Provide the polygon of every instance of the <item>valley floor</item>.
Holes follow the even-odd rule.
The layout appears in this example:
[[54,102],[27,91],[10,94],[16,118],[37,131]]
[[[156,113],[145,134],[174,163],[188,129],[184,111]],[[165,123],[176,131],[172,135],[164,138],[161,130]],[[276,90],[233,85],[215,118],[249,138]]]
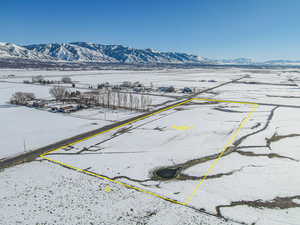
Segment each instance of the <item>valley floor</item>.
[[[118,110],[107,112],[104,118],[103,109],[91,109],[69,114],[61,114],[7,104],[11,95],[16,91],[35,92],[38,97],[49,98],[49,87],[45,86],[22,84],[22,79],[27,79],[33,74],[42,74],[48,77],[72,76],[79,86],[107,82],[118,84],[125,80],[152,84],[158,87],[172,85],[177,88],[189,87],[203,90],[213,88],[198,95],[193,100],[143,119],[69,145],[43,155],[35,160],[0,171],[0,208],[5,210],[0,216],[0,224],[181,224],[202,224],[215,225],[246,224],[265,225],[300,224],[300,180],[298,176],[300,169],[299,141],[300,137],[300,83],[299,72],[291,69],[252,69],[225,68],[216,70],[207,69],[145,71],[104,71],[70,72],[52,71],[4,70],[0,72],[0,123],[5,125],[0,128],[3,135],[0,151],[0,160],[40,147],[71,136],[138,115],[138,113]],[[174,97],[156,96],[155,104],[162,106],[180,101]],[[8,74],[17,74],[13,79],[4,76]],[[243,77],[243,79],[229,83],[225,83]]]

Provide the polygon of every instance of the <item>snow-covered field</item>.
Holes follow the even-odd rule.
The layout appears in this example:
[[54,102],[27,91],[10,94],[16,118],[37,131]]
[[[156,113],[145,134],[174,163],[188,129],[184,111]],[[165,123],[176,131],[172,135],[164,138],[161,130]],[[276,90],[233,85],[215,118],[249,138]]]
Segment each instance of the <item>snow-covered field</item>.
[[275,71],[272,73],[246,73],[250,75],[250,78],[246,78],[242,79],[239,83],[233,83],[219,88],[215,90],[215,98],[221,99],[240,100],[256,102],[261,103],[265,103],[291,105],[296,105],[300,106],[300,79],[298,73],[288,72],[282,73]]
[[[158,198],[150,197],[146,194],[127,189],[122,186],[108,182],[73,171],[45,162],[35,162],[8,169],[0,173],[1,186],[0,193],[0,224],[6,225],[19,224],[38,224],[75,225],[99,224],[104,225],[143,224],[155,225],[159,224],[170,225],[178,224],[187,225],[193,224],[210,225],[239,225],[232,222],[229,223],[214,217],[200,214],[193,209],[176,205]],[[106,192],[105,189],[109,185],[111,192]]]
[[[195,168],[189,166],[189,161],[195,159],[203,157],[221,152],[229,138],[231,133],[237,128],[240,122],[246,115],[243,111],[250,111],[249,107],[242,105],[237,108],[243,113],[229,113],[213,110],[214,106],[181,106],[180,111],[173,109],[126,127],[130,130],[116,137],[124,127],[117,131],[113,131],[74,145],[72,150],[64,149],[52,153],[46,156],[79,168],[89,168],[91,171],[111,177],[115,177],[120,176],[125,177],[124,181],[140,180],[136,185],[150,190],[183,202],[193,190],[197,182],[189,182],[189,179],[179,182],[180,179],[164,183],[159,180],[151,179],[154,169],[179,165],[186,168],[180,172],[190,176],[190,174],[184,170]],[[193,172],[195,176],[201,176],[205,174],[208,169],[211,162],[209,162],[198,170]],[[231,108],[231,104],[217,104],[221,107]],[[200,209],[203,203],[199,205],[196,200],[194,205]],[[255,125],[253,120],[249,127]],[[143,160],[146,155],[148,160]],[[244,130],[252,129],[248,127]],[[160,188],[155,188],[157,184]]]
[[[72,147],[52,152],[46,157],[77,168],[83,169],[132,185],[160,196],[188,203],[188,207],[183,205],[172,203],[145,193],[140,192],[57,165],[40,158],[36,161],[0,171],[0,180],[3,185],[0,191],[0,208],[5,208],[5,213],[0,215],[0,224],[197,224],[244,224],[267,225],[300,224],[300,152],[300,94],[298,72],[293,69],[271,70],[226,68],[220,69],[167,70],[161,71],[43,71],[1,70],[0,75],[16,74],[17,78],[5,78],[6,81],[21,80],[34,74],[58,77],[75,74],[72,79],[83,84],[92,84],[106,82],[117,84],[125,80],[136,81],[157,86],[173,85],[178,89],[186,86],[204,89],[247,75],[251,76],[236,83],[231,83],[201,94],[197,97],[264,103],[273,105],[260,105],[240,131],[240,125],[253,109],[250,104],[229,103],[219,102],[214,104],[201,100],[196,100],[126,126],[72,145]],[[0,157],[7,157],[20,152],[38,147],[123,119],[133,117],[136,113],[121,111],[106,113],[101,108],[81,111],[67,115],[51,113],[30,108],[10,106],[7,102],[12,93],[16,91],[25,91],[36,92],[38,97],[49,98],[49,87],[23,84],[0,83],[0,109],[1,137]],[[175,173],[167,179],[159,176],[160,169],[169,169]],[[155,104],[167,101],[167,97],[157,97]],[[229,148],[223,148],[233,138]],[[217,82],[206,82],[213,79]]]
[[112,121],[121,120],[135,116],[137,113],[126,111],[116,111],[101,109],[85,110],[70,114],[53,113],[41,110],[21,106],[17,106],[8,104],[9,100],[13,93],[18,91],[25,92],[34,92],[38,98],[50,98],[49,91],[49,87],[32,85],[5,83],[0,83],[0,117],[1,131],[0,154],[0,158],[10,157],[13,155],[32,150],[81,133],[112,123]]
[[[190,70],[178,70],[170,69],[168,70],[146,71],[109,71],[111,70],[103,71],[59,71],[19,70],[0,70],[0,80],[16,81],[21,82],[24,80],[30,80],[34,76],[42,75],[47,79],[60,80],[61,77],[68,76],[77,84],[86,87],[87,84],[95,85],[95,84],[107,82],[114,84],[119,84],[125,81],[133,82],[138,81],[148,86],[152,83],[156,87],[173,85],[178,88],[182,88],[186,86],[200,88],[198,89],[211,87],[223,82],[246,75],[244,73],[240,74],[240,70],[232,69],[228,69],[220,73],[216,73],[216,71],[207,69],[197,70],[196,69]],[[8,75],[16,75],[12,78],[7,78]],[[213,80],[216,82],[209,82],[209,80]]]

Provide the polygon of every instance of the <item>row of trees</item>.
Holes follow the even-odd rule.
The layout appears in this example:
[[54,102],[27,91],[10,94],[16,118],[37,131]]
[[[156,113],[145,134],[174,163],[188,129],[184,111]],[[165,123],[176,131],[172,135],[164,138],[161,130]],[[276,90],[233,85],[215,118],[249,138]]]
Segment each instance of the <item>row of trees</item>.
[[[145,111],[149,110],[152,103],[152,100],[150,96],[142,94],[129,93],[121,92],[117,90],[112,91],[110,90],[105,90],[94,92],[90,92],[82,93],[78,91],[72,92],[67,89],[66,87],[57,86],[50,89],[49,92],[57,101],[70,102],[75,102],[79,104],[83,104],[89,106],[101,106],[107,108],[117,109],[121,108],[126,109],[140,111]],[[32,100],[36,100],[34,93],[21,92],[17,92],[13,94],[11,99],[11,103],[21,105],[25,105]]]
[[[50,84],[55,83],[60,83],[60,81],[51,80],[47,80],[41,75],[37,75],[39,76],[33,76],[32,79],[32,83]],[[61,82],[64,83],[72,83],[72,81],[71,77],[65,76],[63,78],[62,76]]]
[[95,100],[97,106],[98,105],[104,107],[116,109],[117,108],[121,108],[139,111],[145,111],[149,110],[152,103],[152,98],[147,95],[131,93],[127,93],[121,92],[117,90],[115,91],[105,90],[96,95],[91,95],[90,97]]
[[118,90],[110,91],[112,90],[105,90],[94,92],[90,92],[84,93],[76,92],[74,93],[69,91],[66,87],[57,86],[50,89],[50,93],[56,100],[63,101],[67,101],[71,97],[77,97],[77,103],[93,106],[100,106],[108,108],[112,108],[114,109],[121,108],[140,111],[148,111],[152,103],[151,97],[142,94],[128,93],[121,92]]

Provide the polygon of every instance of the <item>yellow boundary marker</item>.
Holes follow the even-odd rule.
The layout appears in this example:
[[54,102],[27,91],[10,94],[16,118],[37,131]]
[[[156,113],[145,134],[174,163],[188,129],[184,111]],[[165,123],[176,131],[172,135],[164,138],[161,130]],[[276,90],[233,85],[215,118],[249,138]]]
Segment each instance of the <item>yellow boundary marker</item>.
[[[187,205],[191,202],[193,198],[197,193],[200,187],[210,173],[212,172],[216,165],[223,155],[228,147],[232,144],[242,129],[249,120],[254,112],[256,111],[259,105],[255,103],[243,102],[238,102],[225,100],[221,100],[200,98],[193,98],[177,104],[158,111],[128,122],[119,126],[106,130],[82,139],[60,147],[43,154],[39,156],[45,159],[56,164],[81,172],[107,180],[111,182],[119,184],[124,186],[141,192],[146,193],[159,198],[175,203],[182,205]],[[99,135],[125,126],[145,119],[160,113],[185,104],[192,101],[197,100],[217,102],[237,103],[242,104],[248,104],[253,105],[252,109],[242,121],[237,129],[231,136],[229,140],[224,147],[222,151],[219,155],[217,159],[215,159],[209,168],[204,177],[200,181],[192,193],[185,202],[178,201],[170,198],[138,187],[127,183],[116,180],[111,179],[108,177],[89,171],[55,160],[45,156],[51,153],[72,145],[79,143],[92,138]]]
[[186,204],[190,204],[192,201],[193,197],[195,197],[201,186],[207,177],[214,169],[221,158],[224,154],[228,147],[230,147],[233,143],[239,134],[241,130],[246,124],[252,116],[255,111],[257,110],[258,106],[257,104],[256,104],[252,106],[252,109],[242,121],[239,126],[235,131],[230,137],[230,138],[223,148],[222,152],[219,155],[213,162],[209,168],[208,169],[204,176],[197,185],[193,192],[192,193],[186,200]]
[[104,133],[106,133],[113,130],[126,126],[130,124],[132,124],[141,120],[143,120],[147,118],[155,115],[173,108],[177,107],[181,105],[183,105],[193,100],[191,99],[185,101],[172,106],[166,108],[153,113],[147,115],[142,117],[128,122],[116,127],[114,127],[110,129],[103,131],[100,132],[90,136],[77,141],[71,143],[60,147],[56,149],[50,151],[39,156],[41,157],[47,155],[52,152],[57,151],[63,148],[79,143],[94,137]]

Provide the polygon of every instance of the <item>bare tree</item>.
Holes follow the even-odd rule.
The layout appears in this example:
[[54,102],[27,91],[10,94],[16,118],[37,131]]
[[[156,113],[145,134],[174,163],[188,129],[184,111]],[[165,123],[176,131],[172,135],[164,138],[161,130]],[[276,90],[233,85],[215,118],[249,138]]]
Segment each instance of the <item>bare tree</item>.
[[110,105],[110,98],[111,100],[110,92],[111,92],[108,88],[107,93],[107,106],[109,109]]
[[117,107],[120,108],[121,106],[121,100],[122,102],[120,91],[117,91]]
[[146,101],[146,97],[143,95],[141,95],[141,110],[146,110],[146,103],[147,105]]
[[111,104],[113,109],[115,109],[117,105],[116,102],[116,93],[115,92],[111,92]]
[[150,107],[152,103],[152,98],[148,96],[146,96],[145,101],[145,110],[149,111]]
[[64,87],[58,86],[56,86],[52,88],[49,91],[49,93],[57,100],[61,100],[66,96],[68,92],[66,88]]
[[13,94],[10,100],[11,103],[16,104],[25,104],[27,101],[35,99],[35,95],[33,93],[21,92],[17,92]]
[[134,107],[135,110],[139,110],[140,106],[139,108],[140,100],[139,98],[136,94],[133,99],[133,103]]
[[81,99],[85,101],[85,104],[87,104],[105,107],[106,108],[110,108],[114,109],[119,108],[123,108],[133,110],[144,111],[149,110],[149,108],[151,104],[151,99],[150,97],[143,94],[127,93],[123,93],[118,90],[117,91],[108,89],[104,89],[96,93],[86,93],[84,94],[84,98]]
[[128,96],[129,95],[125,94],[123,96],[123,106],[124,108],[128,107]]
[[132,111],[133,110],[134,102],[133,98],[133,94],[131,92],[129,95],[129,107]]

